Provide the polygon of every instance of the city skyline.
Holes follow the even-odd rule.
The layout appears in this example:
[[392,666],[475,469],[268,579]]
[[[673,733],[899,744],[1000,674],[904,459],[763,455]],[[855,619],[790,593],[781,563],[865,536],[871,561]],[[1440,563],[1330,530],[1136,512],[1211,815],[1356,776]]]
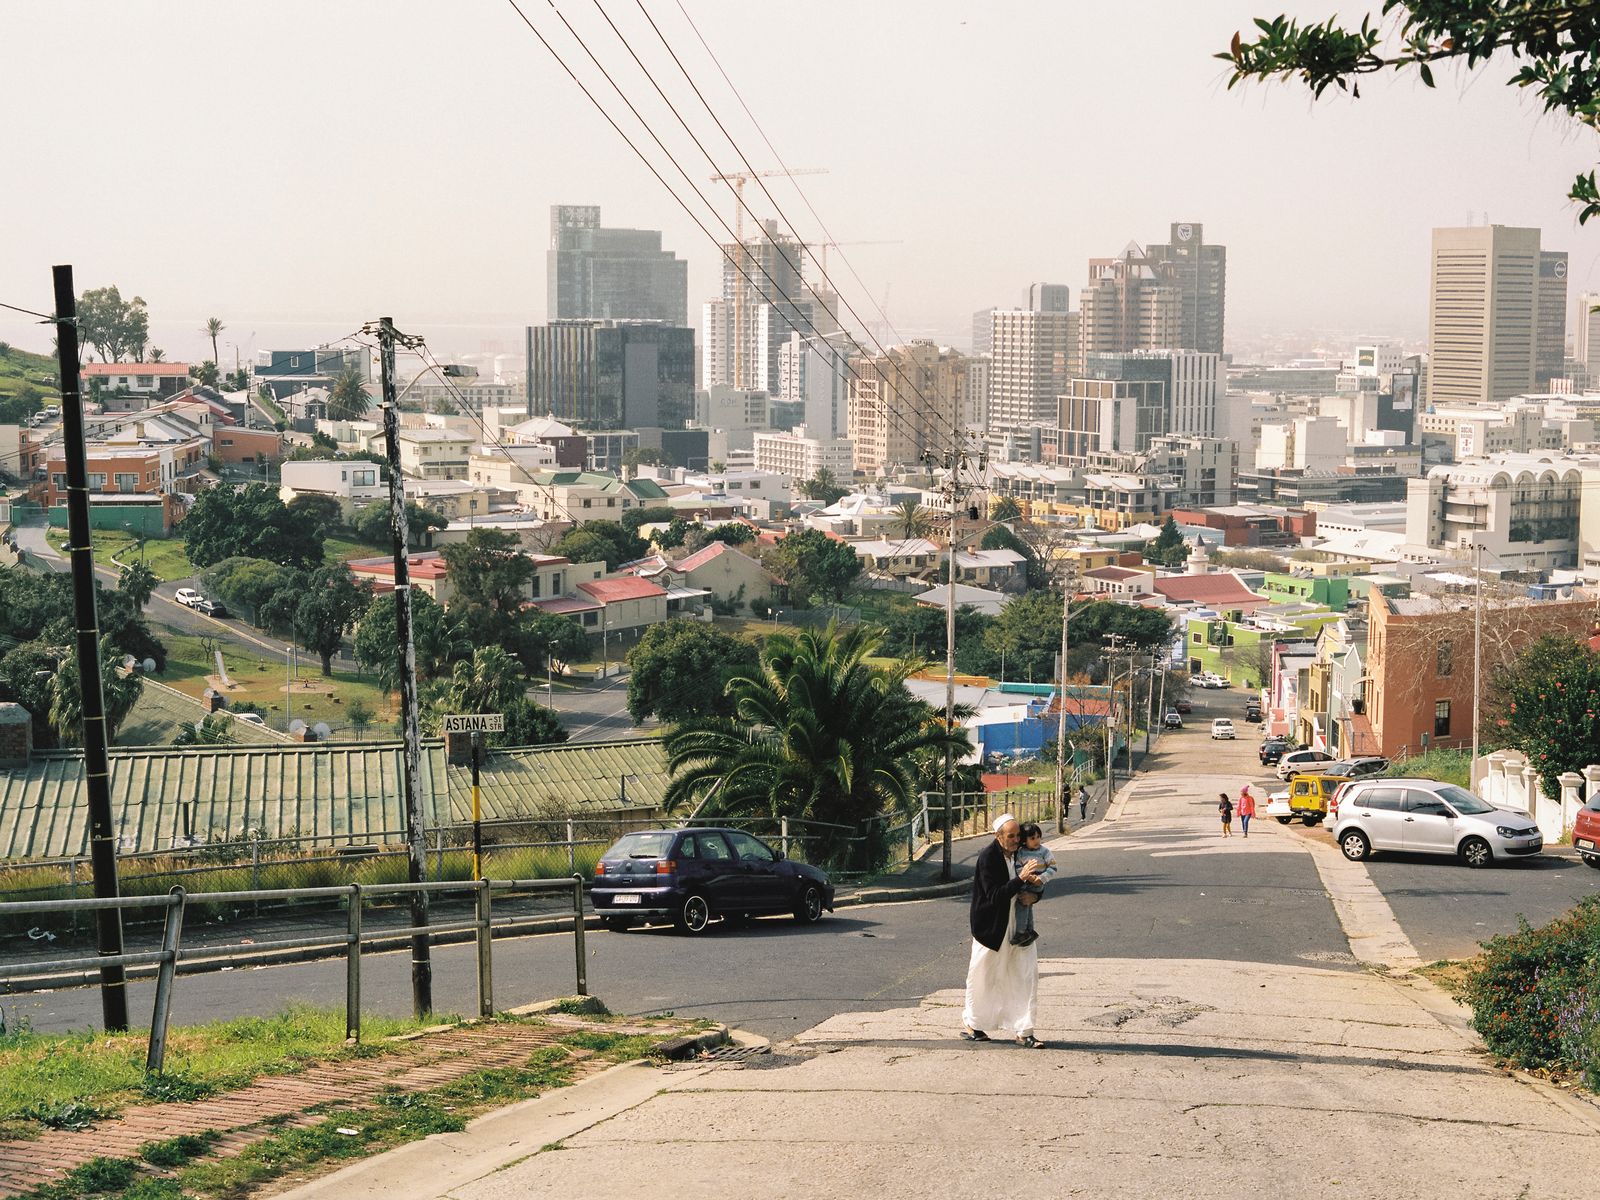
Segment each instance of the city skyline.
[[[933,3],[846,10],[859,36],[834,38],[825,3],[811,21],[753,20],[724,0],[692,0],[686,6],[789,166],[829,170],[800,182],[863,276],[862,288],[832,259],[847,297],[868,320],[884,296],[897,332],[965,347],[973,310],[1024,305],[1029,282],[1048,278],[1080,288],[1088,261],[1188,219],[1229,250],[1228,342],[1303,329],[1349,329],[1418,339],[1426,332],[1430,230],[1475,220],[1542,229],[1544,245],[1570,252],[1570,294],[1600,290],[1600,230],[1579,230],[1565,193],[1574,170],[1589,168],[1591,142],[1500,83],[1510,66],[1492,64],[1471,87],[1446,71],[1432,93],[1411,80],[1371,80],[1361,101],[1313,104],[1296,85],[1223,87],[1225,68],[1211,57],[1259,8],[1243,0],[1201,7],[1154,3],[1130,13]],[[507,9],[458,10],[445,25],[422,3],[349,4],[330,11],[291,1],[272,25],[217,6],[71,4],[7,14],[6,32],[35,49],[0,86],[18,112],[47,87],[44,62],[70,54],[79,78],[53,122],[23,122],[16,151],[42,181],[76,179],[75,188],[38,187],[6,201],[10,237],[0,253],[5,300],[25,304],[46,295],[50,263],[71,260],[84,287],[115,285],[150,302],[154,339],[173,359],[197,356],[204,317],[221,315],[242,352],[325,330],[329,339],[382,311],[462,352],[496,341],[515,353],[522,327],[545,320],[544,216],[554,204],[600,205],[609,225],[663,231],[665,247],[689,262],[689,312],[719,294],[720,257]],[[58,142],[54,127],[93,128],[114,101],[127,128],[172,131],[156,144],[185,164],[181,188],[95,185],[93,143]],[[713,202],[720,219],[732,221],[732,198],[710,175],[595,13],[567,14]],[[661,9],[663,27],[756,168],[776,165],[675,9]],[[1111,39],[1139,44],[1150,85],[1127,99],[1121,123],[1081,121],[1084,104],[1126,81],[1120,61],[1098,52]],[[616,5],[615,19],[701,134],[716,133],[636,12]],[[184,62],[190,88],[128,90],[122,71],[142,49]],[[362,46],[334,75],[292,51],[311,13],[327,38]],[[790,75],[757,69],[765,43],[781,31],[804,78],[848,80],[851,86],[796,87]],[[937,189],[907,186],[910,169],[934,152],[957,157]],[[785,180],[770,180],[774,196],[808,239],[816,224]],[[47,349],[48,334],[9,313],[0,338]],[[868,47],[889,39],[917,69],[887,69]],[[285,261],[317,261],[327,269],[312,289]],[[723,170],[740,166],[725,144],[708,142]],[[773,213],[753,185],[744,194],[760,218]],[[373,109],[383,112],[393,136],[369,134]],[[238,85],[269,68],[273,86]],[[1071,147],[1070,155],[1039,154],[1041,143]],[[1322,14],[1318,4],[1289,4],[1290,12]],[[1011,120],[1022,106],[1045,119]]]

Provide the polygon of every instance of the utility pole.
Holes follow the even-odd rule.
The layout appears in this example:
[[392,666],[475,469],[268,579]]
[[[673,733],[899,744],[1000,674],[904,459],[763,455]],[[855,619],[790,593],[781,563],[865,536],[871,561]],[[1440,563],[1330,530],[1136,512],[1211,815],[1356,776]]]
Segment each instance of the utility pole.
[[1147,756],[1150,750],[1152,731],[1156,714],[1155,709],[1155,701],[1156,689],[1154,672],[1156,668],[1156,653],[1152,650],[1151,672],[1147,684],[1147,723],[1144,752]]
[[1120,636],[1114,633],[1108,635],[1107,711],[1104,724],[1107,791],[1106,800],[1108,809],[1115,792],[1115,778],[1116,722],[1115,716],[1116,700],[1116,651]]
[[[375,334],[380,344],[383,421],[388,468],[394,571],[396,636],[401,659],[399,687],[404,740],[402,790],[409,853],[408,882],[421,885],[426,879],[426,844],[420,791],[421,753],[416,672],[408,562],[408,524],[398,442],[398,403],[395,378],[395,349],[397,342],[413,349],[421,345],[421,338],[397,333],[391,318],[385,317],[364,327],[363,332]],[[432,974],[427,891],[410,892],[413,1010],[418,1019],[432,1012]]]
[[1472,750],[1469,765],[1469,783],[1479,755],[1479,731],[1481,716],[1481,651],[1483,608],[1483,594],[1481,570],[1482,543],[1475,538],[1473,546],[1474,556],[1474,581],[1475,589],[1473,695],[1472,726]]
[[[83,739],[85,792],[90,824],[90,845],[95,899],[116,899],[119,894],[115,838],[110,794],[107,725],[102,681],[79,361],[79,343],[72,266],[60,265],[53,267],[59,374],[63,418],[62,435],[67,484],[70,560]],[[100,968],[103,1022],[108,1033],[128,1030],[125,972],[121,963]],[[103,908],[96,912],[97,948],[102,957],[120,956],[124,952],[121,913],[117,908]]]
[[1058,717],[1055,787],[1058,808],[1057,833],[1064,831],[1070,800],[1066,793],[1067,718],[1066,711],[1070,606],[1072,594],[1073,574],[1069,559],[1063,579],[1062,614],[1059,668],[1058,699],[1059,712]]

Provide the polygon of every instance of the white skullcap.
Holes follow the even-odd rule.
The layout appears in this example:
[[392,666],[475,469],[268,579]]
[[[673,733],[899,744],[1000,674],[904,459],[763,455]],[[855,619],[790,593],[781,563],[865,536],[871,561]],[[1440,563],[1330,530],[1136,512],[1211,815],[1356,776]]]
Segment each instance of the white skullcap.
[[1011,813],[1005,813],[996,818],[993,824],[993,832],[998,833],[1003,828],[1005,824],[1017,820]]

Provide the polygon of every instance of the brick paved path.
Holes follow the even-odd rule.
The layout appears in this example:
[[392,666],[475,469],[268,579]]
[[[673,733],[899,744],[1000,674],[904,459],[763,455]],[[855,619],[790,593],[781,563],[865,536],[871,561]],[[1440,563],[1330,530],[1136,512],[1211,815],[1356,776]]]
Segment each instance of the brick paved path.
[[[222,1135],[209,1154],[226,1157],[279,1132],[286,1123],[266,1124],[288,1116],[287,1126],[311,1126],[327,1118],[304,1112],[310,1107],[335,1103],[366,1105],[385,1089],[414,1092],[437,1088],[478,1070],[522,1066],[532,1053],[584,1028],[624,1035],[665,1032],[662,1025],[596,1024],[565,1015],[553,1015],[542,1025],[498,1025],[458,1028],[405,1041],[379,1056],[311,1066],[295,1074],[265,1077],[241,1089],[200,1100],[138,1105],[82,1131],[47,1130],[37,1139],[0,1142],[0,1198],[13,1197],[57,1180],[71,1170],[99,1156],[133,1158],[145,1143],[213,1131]],[[607,1065],[582,1049],[572,1049],[578,1079]]]

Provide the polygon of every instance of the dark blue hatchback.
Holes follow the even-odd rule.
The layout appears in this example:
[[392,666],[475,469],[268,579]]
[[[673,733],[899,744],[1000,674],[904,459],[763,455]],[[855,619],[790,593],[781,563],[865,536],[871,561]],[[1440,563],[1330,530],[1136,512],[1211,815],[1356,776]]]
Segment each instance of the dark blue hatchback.
[[590,897],[606,928],[622,931],[636,922],[670,920],[682,934],[701,934],[715,918],[739,918],[788,912],[803,924],[815,923],[834,906],[834,889],[824,872],[808,864],[792,862],[764,842],[743,831],[723,828],[690,828],[629,833],[607,850],[597,864]]

